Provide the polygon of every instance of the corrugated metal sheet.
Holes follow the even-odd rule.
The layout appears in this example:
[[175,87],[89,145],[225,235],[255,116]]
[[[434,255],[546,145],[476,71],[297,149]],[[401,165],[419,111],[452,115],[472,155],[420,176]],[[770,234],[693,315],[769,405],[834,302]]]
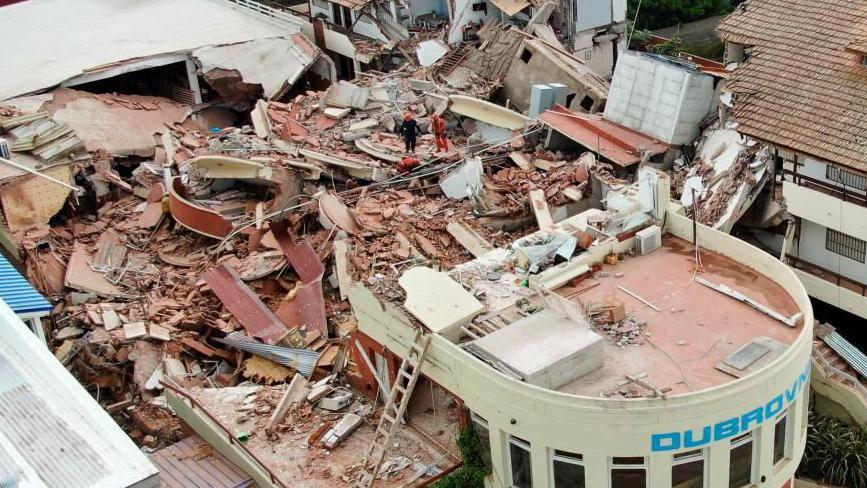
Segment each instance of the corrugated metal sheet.
[[[219,453],[209,448],[203,451],[199,447],[207,444],[201,437],[194,435],[167,447],[159,450],[150,455],[151,460],[156,464],[160,472],[161,487],[166,488],[184,488],[193,487],[224,488],[245,488],[253,485],[254,481],[230,461]],[[202,458],[202,452],[209,454]]]
[[296,294],[293,299],[282,303],[275,315],[289,327],[305,328],[307,330],[319,330],[323,337],[328,337],[327,320],[321,279],[302,287]]
[[2,254],[0,254],[0,297],[16,314],[35,313],[46,313],[52,311],[52,305],[32,286]]
[[825,342],[847,362],[852,368],[856,370],[861,377],[867,378],[867,356],[835,331],[831,331],[822,338]]
[[241,279],[233,269],[225,264],[220,265],[205,272],[202,277],[211,289],[245,329],[251,335],[268,343],[273,344],[288,332],[287,328],[278,318]]
[[309,379],[321,353],[303,349],[295,349],[278,346],[263,344],[255,341],[243,334],[238,332],[232,332],[222,339],[214,339],[235,348],[265,358],[294,369]]
[[271,227],[272,232],[283,252],[291,264],[294,270],[305,283],[311,283],[321,278],[325,270],[325,268],[312,246],[305,240],[297,242],[289,234],[287,230],[287,224],[285,220],[277,223],[273,223]]

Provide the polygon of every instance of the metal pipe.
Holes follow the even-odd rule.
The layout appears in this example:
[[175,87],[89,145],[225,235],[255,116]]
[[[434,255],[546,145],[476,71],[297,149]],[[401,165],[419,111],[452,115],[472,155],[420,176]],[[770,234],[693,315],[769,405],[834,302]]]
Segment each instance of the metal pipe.
[[53,177],[44,174],[39,172],[34,169],[2,157],[0,157],[0,161],[8,165],[13,167],[43,178],[65,187],[73,191],[78,195],[83,194],[83,190],[78,187],[70,185]]

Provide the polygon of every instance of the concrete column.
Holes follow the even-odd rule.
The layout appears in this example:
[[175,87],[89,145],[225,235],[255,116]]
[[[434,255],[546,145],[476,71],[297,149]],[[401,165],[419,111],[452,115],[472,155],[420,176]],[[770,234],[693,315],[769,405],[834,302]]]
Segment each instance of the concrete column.
[[648,460],[649,480],[649,488],[671,488],[672,484],[671,470],[672,454],[668,452],[655,452],[650,455]]
[[188,56],[185,62],[185,64],[188,80],[188,85],[193,94],[194,105],[202,104],[202,99],[200,87],[197,74],[197,68],[191,56]]
[[769,477],[773,470],[773,454],[774,434],[775,418],[770,418],[765,420],[761,426],[754,432],[754,457],[753,482],[759,486],[764,486],[760,481],[762,476]]
[[709,480],[706,488],[728,488],[729,470],[730,459],[729,450],[730,442],[728,440],[712,443],[707,451],[707,457],[708,467],[707,472]]
[[503,487],[508,486],[508,475],[509,471],[508,452],[508,435],[501,430],[492,428],[489,422],[489,432],[491,447],[491,456],[493,487]]
[[550,471],[548,466],[549,460],[549,455],[547,447],[538,442],[531,445],[531,460],[533,483],[533,487],[549,487],[553,483],[550,479]]

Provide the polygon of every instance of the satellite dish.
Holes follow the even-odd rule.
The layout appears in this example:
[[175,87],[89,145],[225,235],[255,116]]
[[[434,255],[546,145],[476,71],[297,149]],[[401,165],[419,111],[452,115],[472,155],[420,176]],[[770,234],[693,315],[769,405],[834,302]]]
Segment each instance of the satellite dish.
[[693,176],[686,179],[684,183],[684,187],[680,201],[684,207],[690,207],[693,203],[693,192],[700,198],[704,196],[705,188],[701,176]]

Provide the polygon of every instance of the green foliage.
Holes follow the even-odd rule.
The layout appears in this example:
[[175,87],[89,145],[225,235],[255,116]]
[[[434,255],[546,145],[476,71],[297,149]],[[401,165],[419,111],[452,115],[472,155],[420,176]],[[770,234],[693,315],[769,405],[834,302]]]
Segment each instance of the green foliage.
[[[732,0],[641,0],[641,6],[637,21],[637,28],[653,30],[675,25],[686,23],[731,12],[733,8]],[[628,0],[628,18],[633,19],[635,15],[635,10],[638,6],[640,0]]]
[[816,415],[810,412],[809,424],[805,451],[800,470],[805,474],[824,482],[850,488],[867,488],[867,434],[860,428],[828,416]]
[[661,43],[652,45],[647,48],[649,52],[676,57],[682,50],[683,42],[678,38],[672,38]]
[[436,482],[431,488],[484,488],[484,482],[486,477],[491,471],[485,464],[482,457],[482,448],[480,439],[472,428],[465,428],[459,434],[457,443],[464,466]]

